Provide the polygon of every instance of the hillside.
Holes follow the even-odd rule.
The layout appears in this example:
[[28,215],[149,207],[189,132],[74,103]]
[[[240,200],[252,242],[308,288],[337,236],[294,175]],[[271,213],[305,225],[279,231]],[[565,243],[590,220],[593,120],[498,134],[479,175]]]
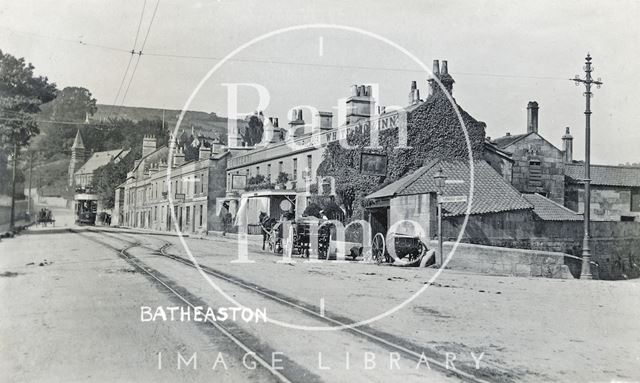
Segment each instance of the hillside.
[[[103,122],[108,118],[112,118],[116,117],[129,119],[135,122],[145,120],[162,120],[164,115],[165,126],[170,127],[174,127],[180,114],[181,110],[140,107],[123,106],[121,109],[117,106],[104,104],[97,104],[98,111],[93,115],[89,117],[89,122]],[[226,143],[227,131],[227,118],[218,116],[214,113],[209,113],[198,111],[187,111],[181,125],[181,129],[190,133],[192,125],[197,134],[203,134],[210,137],[219,137],[222,141]],[[243,122],[239,122],[238,126],[242,126]]]

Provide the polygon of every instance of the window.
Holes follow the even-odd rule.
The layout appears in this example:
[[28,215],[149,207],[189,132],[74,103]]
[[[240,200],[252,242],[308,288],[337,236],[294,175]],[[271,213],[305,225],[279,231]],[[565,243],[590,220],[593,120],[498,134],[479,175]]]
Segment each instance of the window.
[[294,158],[293,161],[293,174],[292,174],[294,182],[296,179],[297,181],[297,173],[298,175],[297,168],[297,158]]
[[537,188],[542,187],[542,182],[541,178],[542,176],[541,161],[537,160],[529,160],[529,188]]
[[283,161],[279,161],[278,166],[278,173],[280,173],[284,172],[283,163]]
[[631,189],[631,206],[630,211],[635,212],[640,212],[640,188],[633,188],[635,189]]
[[256,168],[256,176],[259,175],[260,175],[260,168],[258,165]]
[[203,224],[203,206],[205,205],[200,205],[200,213],[199,222],[199,226],[202,226]]
[[307,155],[307,167],[310,171],[312,168],[312,155]]
[[204,191],[205,177],[203,172],[201,175],[200,181],[201,187],[201,193],[204,193]]
[[267,167],[267,181],[270,182],[271,180],[271,164],[268,164]]

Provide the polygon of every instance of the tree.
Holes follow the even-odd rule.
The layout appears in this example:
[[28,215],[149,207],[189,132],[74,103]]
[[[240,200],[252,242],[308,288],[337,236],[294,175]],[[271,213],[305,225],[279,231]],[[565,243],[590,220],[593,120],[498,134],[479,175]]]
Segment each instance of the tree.
[[240,130],[240,134],[243,140],[247,146],[253,146],[260,143],[264,132],[263,125],[264,116],[263,116],[262,112],[257,113],[248,117],[247,124],[244,129]]
[[87,88],[75,87],[66,87],[62,90],[57,92],[56,99],[42,108],[44,116],[53,120],[60,121],[84,121],[88,115],[93,116],[97,110],[96,100]]
[[136,150],[132,149],[123,159],[116,163],[112,162],[95,170],[92,179],[92,188],[99,197],[106,209],[110,209],[114,207],[115,203],[115,189],[126,180],[127,173],[133,168],[135,159],[141,155],[141,150],[139,146]]
[[33,72],[34,68],[33,64],[26,64],[24,58],[18,58],[0,51],[0,143],[4,152],[14,145],[21,146],[27,146],[31,138],[40,133],[33,114],[40,112],[40,105],[56,98],[56,84],[48,82],[47,77],[35,76]]

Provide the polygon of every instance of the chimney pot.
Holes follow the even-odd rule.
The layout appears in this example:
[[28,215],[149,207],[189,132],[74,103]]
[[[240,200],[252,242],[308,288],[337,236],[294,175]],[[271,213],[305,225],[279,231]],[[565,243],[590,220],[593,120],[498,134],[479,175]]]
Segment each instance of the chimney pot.
[[562,137],[564,156],[563,158],[565,163],[571,163],[573,160],[572,156],[573,154],[573,138],[570,133],[570,128],[566,127],[565,133]]
[[506,136],[511,136],[511,133],[510,132],[506,132]]
[[539,109],[537,101],[529,101],[527,107],[527,133],[538,133],[538,111]]
[[439,60],[433,60],[433,68],[432,73],[434,77],[438,77],[440,75]]
[[441,74],[448,74],[448,64],[447,60],[442,60]]

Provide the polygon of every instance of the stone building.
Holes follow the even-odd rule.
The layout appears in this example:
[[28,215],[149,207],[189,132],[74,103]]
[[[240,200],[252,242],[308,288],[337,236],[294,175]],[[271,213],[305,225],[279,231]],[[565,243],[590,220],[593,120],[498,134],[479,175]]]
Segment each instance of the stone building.
[[[402,113],[398,111],[388,111],[376,108],[371,86],[352,85],[351,94],[346,100],[345,126],[334,127],[332,112],[320,112],[315,116],[309,116],[306,123],[302,109],[293,110],[287,129],[280,126],[278,118],[265,119],[263,141],[253,149],[234,155],[229,161],[227,171],[227,204],[234,215],[241,204],[246,204],[247,223],[256,227],[259,213],[263,211],[276,218],[286,212],[281,207],[281,201],[287,200],[297,216],[301,215],[309,202],[308,188],[331,189],[331,181],[319,179],[317,170],[324,157],[325,150],[328,144],[345,138],[348,132],[356,130],[363,132],[371,126],[378,126],[381,130],[392,129],[401,124],[406,128],[406,119],[401,118]],[[257,176],[262,176],[266,179],[261,185],[251,185],[250,181]],[[281,174],[286,175],[287,182],[281,183],[277,181]],[[414,82],[411,93],[418,95]]]
[[[510,160],[501,160],[511,162],[510,170],[501,170],[507,180],[510,176],[510,181],[515,188],[523,193],[535,193],[543,195],[560,204],[564,204],[564,168],[565,158],[564,151],[559,149],[538,133],[538,111],[539,107],[537,102],[531,100],[527,107],[527,133],[521,134],[513,134],[508,133],[503,137],[490,141],[490,146],[494,146],[503,153],[510,157]],[[496,153],[488,148],[486,156],[491,158],[490,162],[496,163],[495,159]]]
[[[114,214],[118,216],[114,223],[124,226],[164,231],[175,231],[176,227],[185,233],[205,233],[220,219],[216,214],[217,199],[225,195],[225,170],[230,153],[227,148],[217,143],[207,147],[201,144],[198,159],[186,162],[183,149],[178,147],[174,149],[170,165],[168,161],[170,148],[166,146],[156,148],[156,139],[152,136],[144,136],[142,157],[135,161],[134,168],[128,173],[127,180],[116,189],[116,206]],[[174,213],[172,216],[169,192],[172,196]]]
[[[538,102],[530,101],[527,107],[527,132],[522,134],[510,134],[485,142],[485,159],[518,190],[523,193],[536,193],[547,197],[556,202],[581,214],[583,210],[583,196],[584,162],[573,160],[573,138],[568,127],[561,137],[562,149],[556,147],[538,132]],[[600,220],[627,221],[640,220],[640,167],[597,165],[591,164],[592,187],[591,200],[591,220]]]
[[[640,221],[640,167],[591,165],[591,211],[593,219],[600,220],[629,221]],[[584,199],[583,186],[581,181],[584,177],[584,164],[576,163],[566,164],[565,171],[566,178],[565,199],[565,205],[575,211],[582,213],[584,209]]]

